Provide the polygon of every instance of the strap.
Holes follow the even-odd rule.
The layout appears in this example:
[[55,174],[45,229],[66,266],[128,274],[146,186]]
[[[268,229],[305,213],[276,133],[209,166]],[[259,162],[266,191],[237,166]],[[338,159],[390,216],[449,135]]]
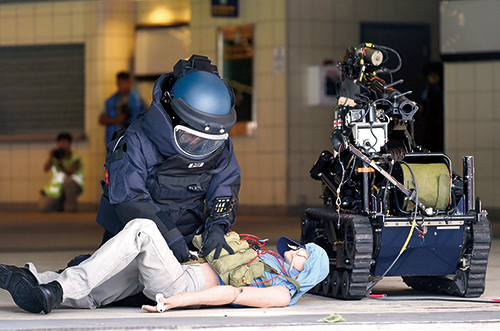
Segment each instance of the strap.
[[[264,271],[265,271],[277,274],[282,277],[283,277],[289,281],[295,286],[297,290],[293,296],[292,297],[292,298],[296,296],[300,290],[300,285],[296,280],[291,278],[287,276],[282,273],[280,273],[275,269],[266,263],[264,263]],[[269,286],[267,282],[264,283],[266,287]],[[266,281],[268,280],[263,277],[262,277],[264,281]]]

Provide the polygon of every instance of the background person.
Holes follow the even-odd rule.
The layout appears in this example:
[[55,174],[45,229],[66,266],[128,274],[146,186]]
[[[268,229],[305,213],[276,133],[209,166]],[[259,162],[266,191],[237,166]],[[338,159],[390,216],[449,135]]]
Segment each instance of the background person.
[[110,142],[115,131],[121,129],[126,129],[137,117],[145,108],[145,103],[139,92],[132,89],[132,82],[130,74],[127,72],[119,72],[116,77],[117,91],[105,101],[105,103],[99,119],[99,123],[106,126],[106,145]]
[[422,94],[420,108],[415,117],[415,142],[431,152],[444,152],[444,109],[443,86],[443,68],[442,63],[436,62],[431,62],[425,66],[424,71],[426,78],[426,86]]
[[76,212],[78,207],[77,198],[83,191],[84,185],[83,164],[79,154],[71,149],[72,137],[70,133],[60,133],[57,137],[57,146],[50,151],[48,158],[44,164],[44,172],[51,172],[51,181],[41,190],[40,211],[44,212],[59,211]]

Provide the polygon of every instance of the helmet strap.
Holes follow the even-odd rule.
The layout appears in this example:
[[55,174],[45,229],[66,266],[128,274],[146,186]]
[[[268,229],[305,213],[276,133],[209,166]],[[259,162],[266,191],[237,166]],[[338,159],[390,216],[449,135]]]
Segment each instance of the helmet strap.
[[172,97],[169,91],[165,91],[163,94],[163,95],[161,99],[161,103],[165,105],[171,104],[169,103],[172,101]]
[[172,96],[169,91],[165,91],[162,97],[161,102],[165,111],[170,119],[171,122],[173,127],[180,124],[184,124],[184,122],[175,112],[171,105],[172,97]]

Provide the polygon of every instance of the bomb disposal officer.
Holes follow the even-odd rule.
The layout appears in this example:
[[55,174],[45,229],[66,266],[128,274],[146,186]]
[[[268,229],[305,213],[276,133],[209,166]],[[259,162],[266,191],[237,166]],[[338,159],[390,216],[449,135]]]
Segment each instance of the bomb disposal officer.
[[156,82],[153,91],[153,100],[148,111],[141,116],[121,135],[117,134],[107,147],[108,151],[105,167],[106,180],[103,184],[103,192],[96,221],[106,229],[103,242],[116,234],[131,220],[138,218],[146,218],[154,221],[178,260],[185,263],[190,257],[188,250],[192,238],[195,234],[202,233],[203,241],[202,253],[207,254],[215,249],[217,257],[223,247],[233,252],[225,243],[223,236],[229,230],[235,219],[240,185],[240,169],[234,154],[232,142],[228,133],[236,121],[233,92],[219,77],[217,69],[206,56],[193,55],[188,61],[180,60],[174,67],[174,72],[163,74]]

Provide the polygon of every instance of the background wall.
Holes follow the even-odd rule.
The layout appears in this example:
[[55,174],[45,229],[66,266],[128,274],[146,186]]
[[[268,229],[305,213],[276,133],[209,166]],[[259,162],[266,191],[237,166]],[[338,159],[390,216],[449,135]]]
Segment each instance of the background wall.
[[[165,0],[143,1],[121,0],[45,1],[0,5],[0,45],[28,45],[58,43],[85,43],[85,131],[88,139],[75,142],[74,146],[84,157],[87,189],[79,200],[95,205],[99,202],[104,155],[104,128],[97,123],[104,99],[115,91],[115,74],[121,70],[133,70],[134,30],[136,24],[152,24],[169,21],[190,21],[192,40],[192,52],[206,55],[217,63],[217,28],[224,26],[254,24],[255,47],[254,68],[254,88],[257,129],[252,136],[234,137],[235,149],[243,174],[240,200],[242,205],[289,207],[320,204],[321,184],[309,178],[308,171],[321,151],[330,148],[331,116],[332,107],[306,105],[306,71],[309,66],[322,64],[324,60],[341,61],[348,45],[359,45],[360,22],[425,23],[431,26],[431,60],[439,60],[439,0],[274,0],[241,0],[239,18],[215,18],[210,16],[210,0]],[[500,67],[498,62],[448,63],[445,67],[446,117],[446,150],[451,156],[457,171],[461,172],[461,156],[467,154],[476,155],[477,191],[486,205],[496,205],[495,187],[500,178],[493,170],[500,162],[495,152],[500,143],[492,133],[498,120]],[[41,188],[49,178],[42,170],[42,164],[54,142],[50,141],[0,142],[0,203],[36,202]],[[275,67],[274,53],[284,49],[286,64],[283,70]],[[151,82],[141,88],[146,101],[151,101]]]
[[500,196],[497,191],[500,186],[500,174],[496,171],[500,166],[500,156],[498,152],[500,148],[500,137],[497,133],[500,122],[500,61],[487,61],[483,62],[446,63],[444,67],[445,115],[445,150],[452,160],[457,173],[462,174],[462,156],[471,155],[475,156],[476,174],[476,195],[481,197],[484,207],[498,207],[500,203]]
[[[86,190],[79,201],[96,204],[100,195],[99,181],[103,175],[104,149],[104,131],[97,121],[105,97],[114,91],[116,71],[128,69],[133,47],[134,6],[131,0],[109,0],[105,1],[70,1],[5,4],[0,6],[0,46],[70,43],[85,43],[85,131],[88,139],[74,142],[74,148],[81,153],[84,161],[86,181]],[[48,180],[48,175],[43,172],[42,168],[50,149],[56,145],[53,141],[0,142],[0,201],[4,203],[23,202],[37,202],[41,188]]]
[[[85,125],[86,139],[74,142],[72,147],[82,155],[84,164],[86,189],[79,200],[84,207],[96,208],[102,192],[99,182],[103,177],[103,167],[105,156],[104,127],[98,124],[98,118],[106,98],[116,91],[116,73],[123,70],[133,70],[132,63],[134,48],[134,30],[136,24],[164,22],[168,20],[189,20],[189,0],[180,1],[172,0],[136,2],[132,0],[88,0],[84,1],[40,1],[17,4],[0,4],[0,46],[72,43],[83,43],[85,47]],[[55,146],[55,141],[10,141],[0,143],[0,202],[5,206],[18,203],[37,203],[40,190],[49,180],[49,175],[43,172],[43,163],[46,159],[51,148]],[[143,94],[146,100],[151,100],[151,87]]]
[[[135,3],[136,25],[141,25],[145,26],[159,24],[186,22],[191,22],[191,0],[149,0],[147,1],[136,1]],[[147,104],[150,104],[152,100],[152,90],[154,85],[154,81],[140,80],[142,81],[136,81],[135,88],[139,90]],[[163,64],[167,71],[172,70],[172,69],[176,62],[172,62]],[[168,51],[169,45],[163,45],[165,51]],[[186,56],[186,58],[190,56],[191,52],[190,50]],[[187,43],[191,44],[191,39]]]
[[287,76],[286,72],[275,72],[273,68],[273,53],[276,47],[287,47],[286,32],[286,11],[287,1],[283,0],[267,1],[269,0],[240,1],[240,16],[236,18],[216,18],[210,16],[210,1],[198,0],[191,0],[192,18],[191,24],[192,34],[192,52],[206,55],[216,63],[217,57],[217,27],[250,24],[254,25],[254,99],[258,128],[252,136],[233,137],[235,152],[242,171],[242,187],[240,193],[240,204],[252,205],[285,206],[287,202],[287,153],[288,149],[286,85]]
[[476,193],[482,200],[483,204],[494,217],[500,214],[498,189],[500,185],[500,175],[497,170],[500,165],[500,139],[496,133],[500,122],[500,61],[498,60],[500,52],[500,40],[496,31],[499,22],[491,16],[500,11],[500,2],[492,0],[483,0],[479,1],[442,1],[440,6],[441,18],[441,51],[445,59],[450,60],[444,65],[445,122],[445,149],[451,158],[455,168],[462,170],[462,156],[471,155],[475,156],[476,174]]
[[[289,206],[321,204],[318,196],[322,194],[320,183],[309,178],[309,170],[323,149],[332,150],[329,136],[332,131],[333,121],[332,114],[333,106],[306,106],[306,68],[311,65],[320,65],[326,60],[332,60],[335,64],[342,61],[348,46],[356,46],[363,42],[371,42],[367,40],[360,40],[360,23],[373,23],[377,22],[390,23],[420,23],[429,24],[431,29],[431,57],[437,61],[439,54],[439,0],[386,0],[380,1],[346,0],[339,1],[317,0],[304,1],[292,0],[287,2],[287,38],[289,42],[288,55],[289,60],[287,86],[288,136],[288,195],[287,202]],[[412,63],[403,63],[407,66]]]

